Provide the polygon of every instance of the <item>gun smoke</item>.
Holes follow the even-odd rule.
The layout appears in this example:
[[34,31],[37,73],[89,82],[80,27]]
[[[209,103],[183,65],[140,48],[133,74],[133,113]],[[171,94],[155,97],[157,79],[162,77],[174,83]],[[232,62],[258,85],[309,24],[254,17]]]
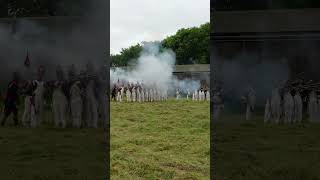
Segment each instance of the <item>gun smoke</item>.
[[186,91],[192,92],[200,88],[200,82],[195,80],[190,79],[186,79],[182,80],[176,78],[173,74],[175,66],[175,60],[176,62],[175,54],[172,50],[168,49],[160,50],[160,43],[144,43],[142,51],[139,58],[135,60],[131,60],[131,62],[136,62],[136,64],[129,67],[132,67],[132,69],[126,69],[119,67],[110,70],[110,79],[112,84],[116,84],[118,81],[126,83],[142,83],[148,87],[153,87],[155,86],[162,90],[167,91],[171,94],[173,93],[175,89],[179,89],[184,93],[188,92]]
[[27,18],[22,18],[12,19],[7,22],[0,23],[0,46],[1,50],[0,54],[1,70],[2,76],[0,82],[7,82],[11,77],[12,72],[17,71],[24,77],[27,77],[24,65],[24,61],[28,51],[31,62],[29,70],[28,78],[36,78],[35,74],[39,65],[43,65],[45,69],[45,79],[51,79],[56,78],[55,74],[56,66],[60,65],[65,69],[74,63],[79,74],[79,69],[83,69],[86,63],[90,62],[96,67],[105,65],[107,61],[106,57],[108,53],[107,42],[107,31],[105,9],[106,8],[105,1],[98,0],[85,5],[81,11],[86,12],[82,17],[63,17]]
[[247,54],[242,54],[235,57],[226,59],[220,58],[219,59],[215,70],[218,81],[222,82],[223,93],[225,97],[225,101],[231,109],[238,109],[241,102],[241,97],[245,95],[246,91],[251,87],[256,91],[257,105],[260,106],[264,106],[266,99],[270,96],[273,89],[282,86],[288,80],[289,76],[289,69],[288,64],[285,59],[271,60],[266,59],[260,60],[253,54],[249,54],[245,53]]

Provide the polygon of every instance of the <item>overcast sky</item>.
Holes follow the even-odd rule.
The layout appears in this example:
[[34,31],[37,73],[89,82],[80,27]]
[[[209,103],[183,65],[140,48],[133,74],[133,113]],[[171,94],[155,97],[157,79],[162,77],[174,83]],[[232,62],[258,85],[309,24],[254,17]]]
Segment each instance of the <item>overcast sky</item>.
[[167,36],[175,33],[178,29],[197,26],[210,21],[210,0],[111,0],[111,35],[110,49],[112,54],[120,52],[121,48],[126,48],[137,43],[144,41],[150,41],[161,40]]

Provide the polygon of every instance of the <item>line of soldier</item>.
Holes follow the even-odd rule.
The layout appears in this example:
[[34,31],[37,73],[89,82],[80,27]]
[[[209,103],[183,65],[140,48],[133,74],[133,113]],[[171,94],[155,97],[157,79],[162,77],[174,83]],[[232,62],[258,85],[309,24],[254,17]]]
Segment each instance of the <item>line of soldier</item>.
[[[192,100],[195,101],[210,101],[210,94],[209,90],[205,90],[202,88],[198,89],[200,90],[195,90],[195,91],[192,95]],[[189,95],[189,90],[188,93]]]
[[[212,113],[213,120],[217,120],[220,118],[222,111],[224,108],[224,100],[223,102],[222,94],[223,90],[221,86],[217,85],[216,86],[212,91],[212,95],[211,104],[213,111],[213,115]],[[247,120],[251,120],[252,116],[252,115],[254,112],[255,107],[256,103],[256,93],[253,88],[249,86],[244,94],[241,98],[243,105],[244,103],[246,107],[245,118]]]
[[[274,89],[270,98],[268,98],[265,106],[264,119],[264,123],[301,123],[303,119],[304,109],[305,107],[307,113],[309,122],[320,122],[320,103],[319,94],[314,91],[309,92],[309,93],[304,99],[299,91],[293,92],[289,91],[285,91],[281,94],[279,89]],[[246,120],[251,120],[252,116],[254,110],[256,99],[255,91],[250,87],[246,95],[241,98],[246,105]],[[212,98],[213,114],[213,119],[218,119],[224,106],[220,91],[215,91]]]
[[[268,99],[265,106],[265,116],[264,118],[265,122],[282,123],[293,123],[302,122],[303,118],[303,108],[306,107],[309,120],[309,122],[320,122],[320,103],[318,99],[317,93],[315,91],[311,91],[306,98],[302,98],[301,94],[298,91],[293,94],[289,91],[284,92],[283,96],[280,95],[279,89],[274,89],[271,98]],[[308,106],[304,106],[304,102],[306,102]]]
[[[108,102],[107,87],[108,83],[106,79],[106,73],[102,70],[97,75],[94,71],[92,65],[88,64],[86,71],[76,76],[74,66],[69,71],[69,79],[65,80],[63,71],[61,66],[57,66],[56,72],[57,80],[43,82],[43,74],[33,81],[21,79],[18,73],[14,73],[13,80],[9,83],[5,99],[1,125],[4,126],[8,117],[13,114],[14,123],[17,127],[19,123],[18,119],[19,101],[20,95],[24,96],[24,112],[22,118],[22,126],[35,128],[40,126],[43,121],[44,106],[45,100],[45,94],[49,94],[52,99],[52,109],[54,117],[54,121],[55,127],[65,128],[68,124],[67,119],[67,113],[70,113],[71,117],[70,126],[76,128],[84,127],[95,128],[100,124],[105,128],[108,124],[107,104]],[[100,114],[101,119],[101,123],[98,122]],[[84,113],[87,118],[82,118]],[[96,74],[95,76],[91,75]]]
[[[118,81],[118,83],[114,84],[112,90],[111,97],[114,101],[121,102],[125,101],[128,102],[149,102],[160,101],[164,101],[168,99],[168,95],[166,90],[163,90],[159,88],[155,85],[152,86],[153,88],[146,86],[142,83],[136,82],[138,83],[122,83],[121,85]],[[128,85],[123,85],[126,84]]]

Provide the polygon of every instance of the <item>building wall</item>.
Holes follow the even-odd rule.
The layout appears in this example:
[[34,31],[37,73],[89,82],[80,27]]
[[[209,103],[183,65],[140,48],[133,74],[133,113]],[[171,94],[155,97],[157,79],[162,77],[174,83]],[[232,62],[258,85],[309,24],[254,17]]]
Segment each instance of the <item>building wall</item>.
[[210,72],[178,72],[180,73],[174,72],[173,75],[174,76],[178,79],[181,80],[188,79],[198,81],[202,82],[201,83],[201,85],[206,86],[204,85],[210,86]]

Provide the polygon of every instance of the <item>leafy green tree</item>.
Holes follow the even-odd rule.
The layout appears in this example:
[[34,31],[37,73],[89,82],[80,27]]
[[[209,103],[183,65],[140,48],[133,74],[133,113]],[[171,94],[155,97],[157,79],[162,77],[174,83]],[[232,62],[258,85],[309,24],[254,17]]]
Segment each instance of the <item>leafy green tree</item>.
[[111,55],[111,66],[125,66],[129,65],[129,61],[131,63],[135,63],[135,62],[139,56],[142,50],[142,46],[139,44],[135,44],[137,45],[131,46],[128,48],[123,48],[120,53],[121,54]]
[[[210,23],[205,23],[199,27],[185,28],[178,30],[176,34],[168,37],[163,40],[164,41],[158,42],[153,43],[160,43],[160,52],[166,49],[172,49],[176,54],[176,64],[206,64],[210,63],[210,53],[209,49],[210,37]],[[141,42],[143,43],[126,48],[122,49],[120,53],[111,55],[111,66],[126,66],[130,64],[135,64],[137,59],[140,55],[144,45],[149,43],[147,42]]]
[[205,64],[210,62],[210,54],[209,50],[210,36],[210,24],[206,23],[199,27],[187,28],[180,29],[175,35],[167,37],[162,43],[165,48],[169,48],[173,50],[176,54],[176,64]]

